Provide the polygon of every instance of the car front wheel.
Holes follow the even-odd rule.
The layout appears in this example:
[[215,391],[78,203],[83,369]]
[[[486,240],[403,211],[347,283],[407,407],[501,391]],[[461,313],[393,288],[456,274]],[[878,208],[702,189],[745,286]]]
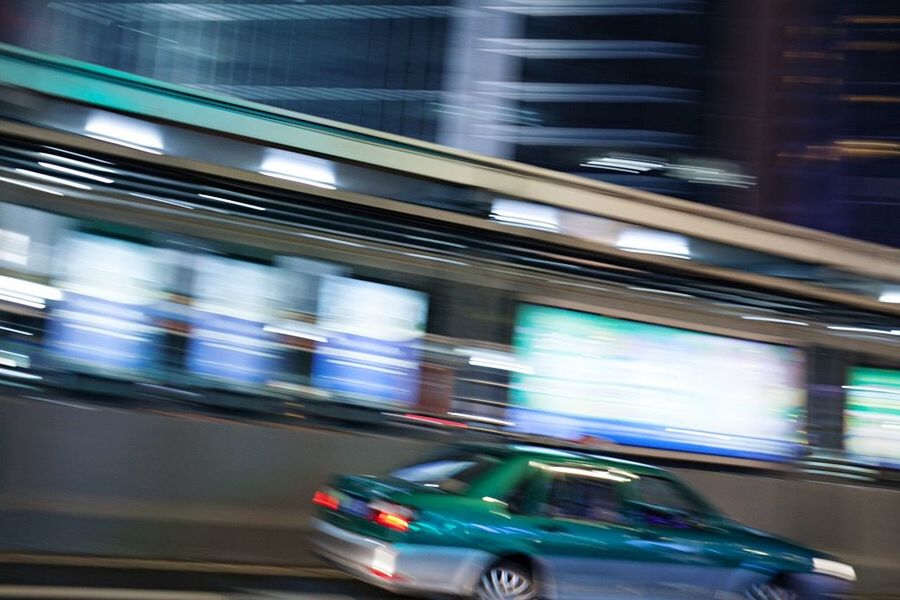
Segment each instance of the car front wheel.
[[798,596],[795,592],[787,588],[772,582],[767,582],[754,585],[745,592],[744,597],[748,600],[797,600]]
[[533,600],[537,596],[535,585],[531,575],[528,570],[516,563],[508,561],[501,561],[488,568],[481,577],[475,591],[475,599],[480,600]]

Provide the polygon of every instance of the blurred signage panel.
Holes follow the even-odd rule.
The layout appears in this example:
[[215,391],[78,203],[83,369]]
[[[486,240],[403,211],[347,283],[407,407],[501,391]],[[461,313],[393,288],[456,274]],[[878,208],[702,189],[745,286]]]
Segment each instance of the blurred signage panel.
[[316,314],[319,297],[319,286],[323,278],[330,275],[339,276],[344,274],[344,268],[336,264],[291,256],[277,256],[276,265],[286,273],[284,296],[282,300],[282,308],[290,312],[298,312],[308,314]]
[[10,263],[17,266],[22,266],[27,265],[30,241],[30,237],[28,235],[14,231],[0,229],[0,261]]
[[313,364],[313,384],[339,393],[346,399],[395,405],[412,405],[417,400],[420,374],[420,341],[424,333],[427,311],[427,298],[425,294],[403,288],[330,275],[321,281],[318,325],[328,338],[318,344]]
[[846,390],[846,411],[845,415],[846,431],[845,446],[847,453],[858,459],[889,467],[900,468],[900,370],[895,370],[856,367],[849,369]]
[[53,271],[52,258],[57,247],[65,237],[70,219],[22,206],[0,202],[0,266],[17,272],[28,273],[43,276],[50,276]]
[[509,417],[520,431],[575,440],[585,438],[603,442],[776,461],[792,456],[798,448],[799,417],[803,406],[803,355],[798,349],[536,305],[522,305],[518,311],[514,344],[524,368],[513,374],[512,406]]
[[159,299],[162,266],[154,249],[139,244],[86,234],[74,234],[59,245],[60,269],[57,284],[63,292],[62,299],[54,306],[48,345],[51,355],[68,363],[112,375],[142,371],[155,364],[158,337],[153,322],[155,305]]
[[279,356],[271,333],[265,331],[266,324],[273,321],[279,291],[277,270],[269,266],[216,256],[204,255],[199,257],[195,266],[193,293],[195,301],[191,319],[192,329],[187,361],[188,371],[220,382],[242,385],[263,385],[270,379],[278,365]]

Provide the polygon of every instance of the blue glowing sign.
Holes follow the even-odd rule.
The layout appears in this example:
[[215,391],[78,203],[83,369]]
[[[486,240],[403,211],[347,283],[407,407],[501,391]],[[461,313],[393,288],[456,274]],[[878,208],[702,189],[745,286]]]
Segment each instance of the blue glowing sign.
[[187,367],[190,372],[221,383],[244,385],[263,385],[272,378],[280,358],[273,335],[263,329],[274,317],[277,294],[276,270],[268,266],[214,256],[204,256],[197,260],[193,293],[195,301],[191,319],[192,330],[188,352]]
[[402,288],[341,277],[325,277],[320,290],[319,325],[328,339],[318,345],[313,365],[313,384],[338,393],[344,399],[378,404],[411,405],[417,400],[419,387],[420,341],[424,331],[428,299],[422,293]]
[[153,366],[157,355],[158,338],[154,324],[153,311],[159,296],[160,263],[153,249],[138,244],[85,234],[77,234],[63,241],[58,254],[64,260],[57,284],[63,292],[62,299],[53,306],[52,313],[54,318],[48,331],[48,351],[52,357],[66,364],[66,368],[96,372],[111,376],[132,376]]

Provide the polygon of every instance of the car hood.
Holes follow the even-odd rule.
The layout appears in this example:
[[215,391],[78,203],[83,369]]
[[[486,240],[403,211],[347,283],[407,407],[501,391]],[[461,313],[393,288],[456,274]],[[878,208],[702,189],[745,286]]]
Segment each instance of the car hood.
[[748,544],[758,545],[770,552],[776,552],[787,558],[792,558],[796,560],[805,562],[810,561],[814,558],[835,558],[791,540],[773,534],[765,531],[746,526],[736,522],[729,522],[726,526],[730,533],[745,538]]

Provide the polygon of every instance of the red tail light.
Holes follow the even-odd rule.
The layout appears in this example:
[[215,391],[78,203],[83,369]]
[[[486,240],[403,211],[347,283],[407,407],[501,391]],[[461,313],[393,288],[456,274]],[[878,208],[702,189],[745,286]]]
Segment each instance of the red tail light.
[[385,527],[398,531],[404,532],[408,530],[410,522],[408,518],[392,513],[378,511],[375,516],[375,522]]
[[371,573],[380,578],[391,581],[404,581],[407,579],[399,575],[395,574],[373,567],[369,569]]
[[386,502],[377,501],[370,504],[369,506],[372,511],[372,520],[376,523],[386,528],[401,532],[407,532],[415,515],[414,511],[406,507]]
[[313,503],[316,505],[321,506],[330,510],[337,510],[340,506],[340,502],[337,497],[325,491],[320,490],[315,492],[313,499]]

